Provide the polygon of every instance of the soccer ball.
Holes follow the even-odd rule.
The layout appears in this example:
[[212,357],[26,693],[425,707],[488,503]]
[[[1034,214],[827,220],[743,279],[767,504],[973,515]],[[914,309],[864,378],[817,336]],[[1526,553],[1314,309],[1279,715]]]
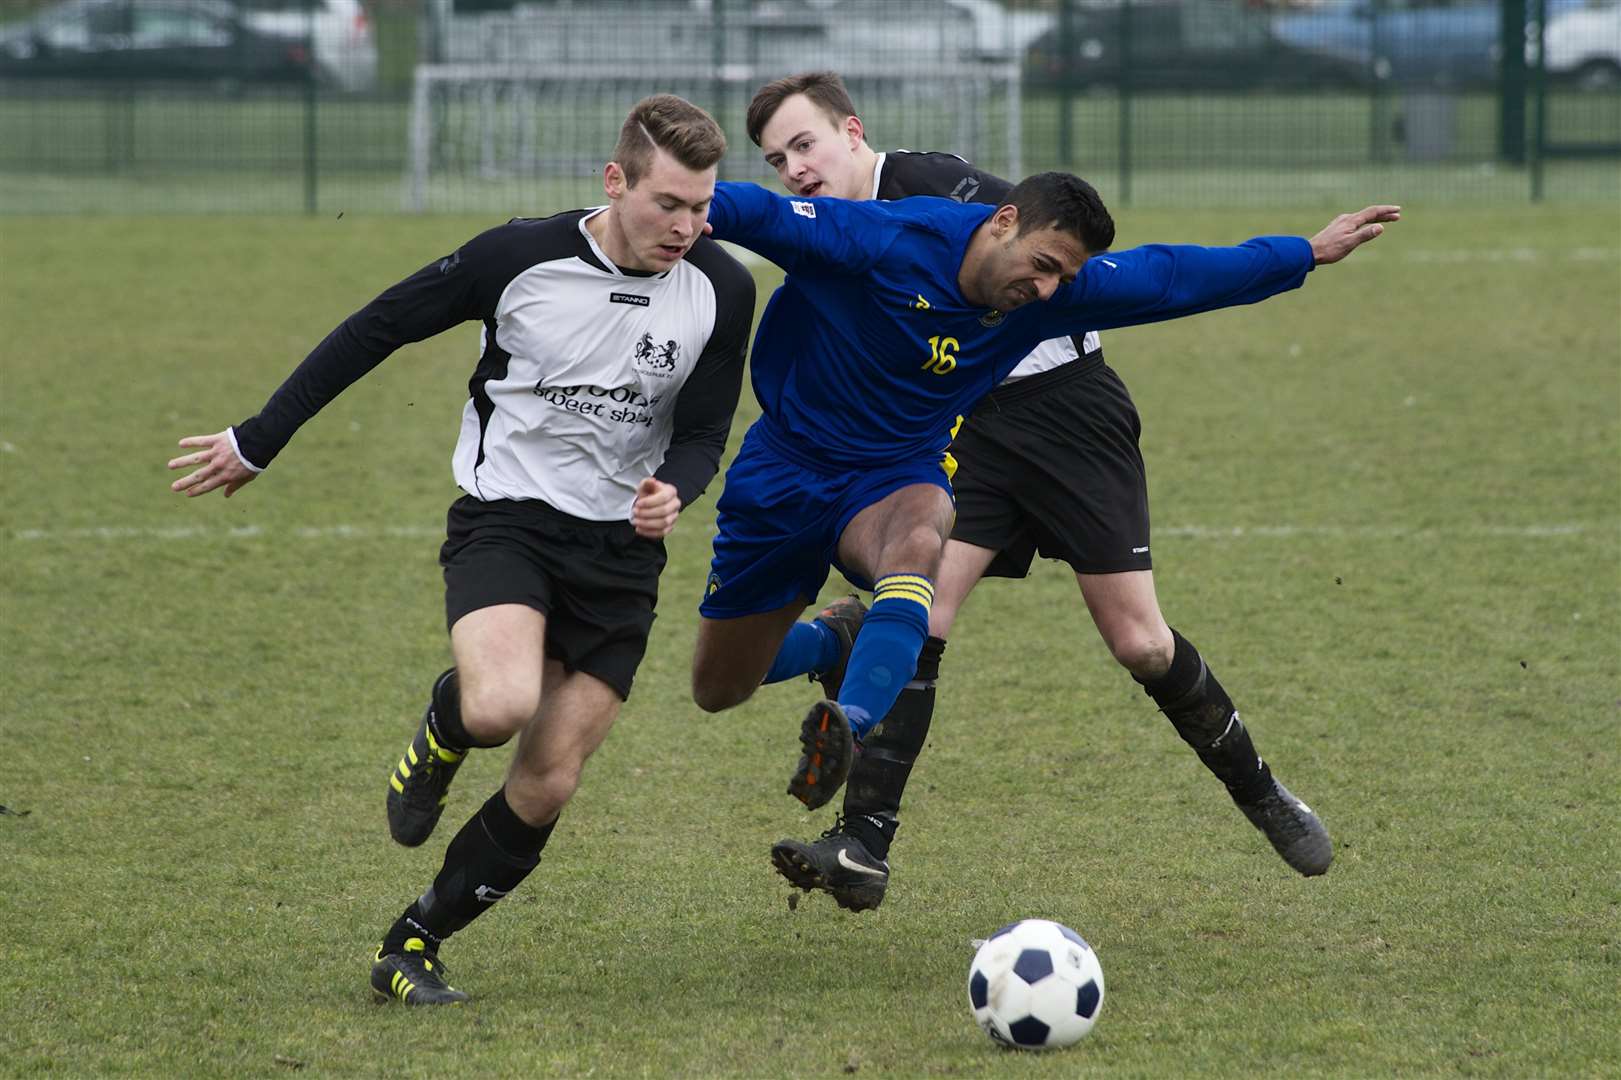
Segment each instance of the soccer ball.
[[1071,1045],[1090,1033],[1104,999],[1104,976],[1094,950],[1074,930],[1053,921],[1029,918],[1000,928],[979,947],[969,968],[968,995],[974,1019],[992,1040],[1009,1047],[1032,1050],[1054,1049]]

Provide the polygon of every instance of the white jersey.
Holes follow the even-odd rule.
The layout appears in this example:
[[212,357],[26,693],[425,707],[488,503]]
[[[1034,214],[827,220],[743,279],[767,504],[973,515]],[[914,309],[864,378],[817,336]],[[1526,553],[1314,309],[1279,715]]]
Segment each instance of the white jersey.
[[716,244],[704,238],[673,268],[659,273],[624,271],[607,258],[584,225],[597,211],[575,211],[492,229],[378,297],[331,335],[256,417],[235,429],[243,459],[262,468],[306,417],[398,346],[472,319],[482,321],[481,347],[452,460],[456,484],[478,500],[540,500],[574,517],[597,521],[626,520],[640,480],[652,475],[676,485],[686,506],[713,477],[736,404],[755,295],[751,276]]

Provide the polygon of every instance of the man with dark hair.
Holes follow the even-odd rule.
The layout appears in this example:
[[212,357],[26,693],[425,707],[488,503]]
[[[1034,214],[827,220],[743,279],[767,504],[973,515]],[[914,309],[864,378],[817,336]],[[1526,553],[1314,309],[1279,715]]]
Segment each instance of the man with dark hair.
[[[1085,238],[1112,240],[1112,226],[1090,186],[1064,173],[1031,177],[993,207],[932,198],[885,203],[773,196],[754,185],[719,183],[710,221],[716,236],[747,246],[782,266],[788,276],[762,316],[750,371],[762,412],[728,471],[694,661],[694,701],[711,712],[745,701],[760,683],[820,672],[830,698],[814,705],[801,724],[802,755],[788,790],[811,809],[826,803],[847,777],[856,745],[882,721],[915,671],[928,633],[936,570],[954,512],[945,462],[949,428],[1043,341],[1092,329],[1157,321],[1262,299],[1299,286],[1314,267],[1339,261],[1400,217],[1398,207],[1378,206],[1338,217],[1313,238],[1261,237],[1236,248],[1150,247],[1105,256],[1088,249]],[[870,612],[837,604],[808,624],[795,621],[825,580],[830,564],[876,596]],[[1044,207],[1050,200],[1064,209],[1052,226],[1027,229],[1019,206]]]
[[[1137,412],[1121,378],[1106,364],[1097,334],[1079,333],[1039,344],[960,427],[953,444],[956,519],[942,556],[937,591],[918,671],[851,770],[841,816],[817,841],[783,840],[772,848],[773,865],[794,885],[827,891],[851,911],[878,906],[889,879],[888,855],[907,778],[929,732],[940,660],[956,613],[981,576],[1025,577],[1036,553],[1070,563],[1088,609],[1107,646],[1291,867],[1308,876],[1325,872],[1332,859],[1332,843],[1316,815],[1269,774],[1225,692],[1192,644],[1168,626],[1158,607],[1150,561],[1148,497]],[[799,74],[765,85],[748,110],[748,133],[791,194],[863,199],[934,195],[993,205],[1011,197],[1009,183],[949,153],[873,152],[841,78],[826,71]]]
[[755,297],[752,275],[703,234],[725,139],[709,115],[680,98],[659,94],[634,107],[603,175],[607,207],[514,221],[484,233],[380,295],[321,342],[256,416],[215,435],[186,437],[170,469],[196,468],[171,486],[193,497],[221,487],[227,497],[257,476],[308,418],[396,349],[473,319],[483,323],[482,345],[453,460],[456,482],[467,493],[451,507],[443,549],[447,620],[456,665],[435,679],[424,718],[389,780],[387,815],[392,838],[408,847],[423,844],[440,818],[452,777],[470,750],[519,740],[504,785],[459,829],[431,886],[387,930],[373,962],[370,984],[378,995],[410,1004],[452,1004],[468,997],[449,985],[437,953],[444,940],[518,886],[535,867],[561,812],[628,695],[652,625],[666,536],[715,475],[738,398]]

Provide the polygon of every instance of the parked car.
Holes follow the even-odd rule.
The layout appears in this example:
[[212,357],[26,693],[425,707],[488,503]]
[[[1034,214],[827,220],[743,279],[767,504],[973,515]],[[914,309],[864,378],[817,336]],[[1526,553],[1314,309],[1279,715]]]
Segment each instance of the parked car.
[[246,24],[254,29],[280,37],[305,39],[310,43],[318,75],[324,84],[348,91],[370,90],[376,86],[378,69],[378,51],[373,23],[360,0],[238,0]]
[[1589,2],[1550,15],[1543,40],[1546,71],[1553,77],[1570,81],[1585,89],[1612,89],[1621,86],[1621,0],[1589,0]]
[[948,5],[971,18],[974,26],[975,56],[990,60],[1017,60],[1033,42],[1054,25],[1056,18],[1048,11],[1010,10],[998,0],[945,0]]
[[1180,3],[1175,0],[1077,7],[1073,10],[1067,63],[1062,51],[1062,26],[1046,31],[1032,44],[1026,57],[1026,77],[1035,84],[1055,83],[1067,76],[1072,86],[1119,85],[1126,79],[1134,89],[1155,90],[1276,89],[1350,85],[1356,74],[1337,58],[1297,48],[1273,35],[1268,13],[1231,4]]
[[45,9],[28,21],[0,26],[0,76],[182,80],[209,80],[232,85],[244,82],[308,80],[312,73],[310,55],[304,41],[262,33],[244,24],[233,6],[214,0],[71,0]]
[[[1295,48],[1338,60],[1370,82],[1404,87],[1442,89],[1491,87],[1498,81],[1503,53],[1501,3],[1497,0],[1332,0],[1311,9],[1287,11],[1272,16],[1273,35]],[[1550,22],[1586,0],[1546,0]]]

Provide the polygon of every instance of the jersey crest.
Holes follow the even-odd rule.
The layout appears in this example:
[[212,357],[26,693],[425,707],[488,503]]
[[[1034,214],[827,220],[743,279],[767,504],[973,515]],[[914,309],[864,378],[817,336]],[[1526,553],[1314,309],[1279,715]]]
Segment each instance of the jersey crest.
[[663,344],[657,344],[650,333],[644,332],[635,344],[633,351],[633,359],[638,370],[644,373],[664,377],[676,368],[680,355],[680,343],[673,339],[666,340]]

